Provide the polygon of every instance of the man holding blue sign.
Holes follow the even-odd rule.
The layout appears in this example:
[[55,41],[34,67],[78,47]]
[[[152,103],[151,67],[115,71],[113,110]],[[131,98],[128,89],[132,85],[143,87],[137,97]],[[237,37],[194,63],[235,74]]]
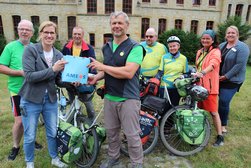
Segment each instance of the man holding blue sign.
[[140,70],[139,70],[145,51],[143,47],[128,37],[126,34],[129,27],[129,19],[126,13],[120,11],[118,12],[111,13],[110,20],[111,31],[113,35],[113,40],[105,44],[102,49],[104,57],[104,63],[101,63],[93,59],[89,66],[90,68],[98,70],[98,74],[93,77],[88,78],[90,84],[95,84],[98,80],[105,79],[104,114],[104,122],[107,133],[108,141],[108,158],[101,164],[100,168],[107,168],[119,164],[120,150],[120,132],[122,127],[128,142],[128,151],[133,168],[137,167],[139,168],[143,167],[143,152],[141,140],[139,134],[141,132],[139,122],[140,103],[139,92],[139,76]]
[[[63,55],[73,56],[87,58],[92,58],[96,59],[94,49],[88,44],[83,40],[84,36],[84,31],[82,27],[78,26],[77,26],[73,28],[72,37],[73,39],[66,44],[65,45],[62,51]],[[71,102],[73,101],[76,90],[82,94],[79,94],[79,99],[84,103],[87,110],[88,117],[91,119],[94,119],[95,115],[94,107],[93,106],[92,99],[94,94],[93,93],[95,89],[95,85],[90,86],[86,85],[84,85],[78,86],[80,81],[79,82],[79,78],[86,80],[87,76],[72,74],[67,74],[67,77],[73,78],[75,77],[76,79],[75,83],[76,81],[75,87],[72,83],[72,85],[68,85],[67,89],[70,101]],[[89,73],[96,74],[96,70],[91,70],[90,68]],[[74,68],[74,66],[69,66],[69,68]],[[85,63],[82,65],[85,66]],[[74,61],[78,61],[77,59]],[[65,68],[67,68],[67,64]],[[69,59],[70,61],[70,58],[66,58]]]

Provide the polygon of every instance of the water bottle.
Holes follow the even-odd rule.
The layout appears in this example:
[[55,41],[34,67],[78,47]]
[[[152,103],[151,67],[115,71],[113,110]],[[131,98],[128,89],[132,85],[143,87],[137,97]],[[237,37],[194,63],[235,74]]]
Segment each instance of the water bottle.
[[66,100],[65,96],[61,96],[60,103],[60,111],[61,111],[64,116],[66,112]]

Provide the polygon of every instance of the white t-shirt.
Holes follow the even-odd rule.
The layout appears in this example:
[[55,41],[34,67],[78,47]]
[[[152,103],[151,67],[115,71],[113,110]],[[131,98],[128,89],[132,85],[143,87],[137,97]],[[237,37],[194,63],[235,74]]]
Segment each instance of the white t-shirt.
[[49,52],[45,51],[43,51],[47,64],[49,67],[52,67],[52,60],[53,56],[53,52],[52,48]]

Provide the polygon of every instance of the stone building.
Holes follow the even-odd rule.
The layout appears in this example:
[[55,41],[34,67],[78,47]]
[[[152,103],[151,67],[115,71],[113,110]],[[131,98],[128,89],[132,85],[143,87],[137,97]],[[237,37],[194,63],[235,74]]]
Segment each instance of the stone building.
[[[107,39],[111,37],[109,23],[109,14],[113,11],[122,10],[128,14],[130,19],[130,26],[128,34],[135,40],[140,41],[144,38],[144,32],[149,27],[153,27],[157,30],[159,34],[164,31],[169,30],[174,28],[186,31],[193,31],[199,35],[207,28],[217,29],[218,24],[226,20],[229,16],[238,15],[242,17],[242,22],[251,24],[250,14],[251,6],[251,0],[115,0],[32,0],[0,0],[0,34],[3,34],[6,38],[8,42],[14,39],[18,22],[22,19],[30,19],[34,24],[38,24],[46,20],[50,20],[57,23],[59,29],[58,38],[63,45],[71,36],[72,29],[76,24],[85,28],[85,40],[95,47],[96,51],[100,54],[100,49]],[[251,44],[251,39],[248,39],[249,47]]]

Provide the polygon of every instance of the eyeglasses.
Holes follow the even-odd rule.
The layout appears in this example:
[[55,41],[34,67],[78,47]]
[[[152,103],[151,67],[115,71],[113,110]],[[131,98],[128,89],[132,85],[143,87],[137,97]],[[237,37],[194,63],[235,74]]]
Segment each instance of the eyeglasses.
[[18,28],[18,30],[22,32],[26,31],[27,32],[31,32],[33,30],[22,28]]
[[147,38],[153,38],[155,36],[149,35],[144,36]]
[[50,35],[48,34],[53,35],[56,33],[54,32],[50,32],[47,31],[43,32],[45,35]]

